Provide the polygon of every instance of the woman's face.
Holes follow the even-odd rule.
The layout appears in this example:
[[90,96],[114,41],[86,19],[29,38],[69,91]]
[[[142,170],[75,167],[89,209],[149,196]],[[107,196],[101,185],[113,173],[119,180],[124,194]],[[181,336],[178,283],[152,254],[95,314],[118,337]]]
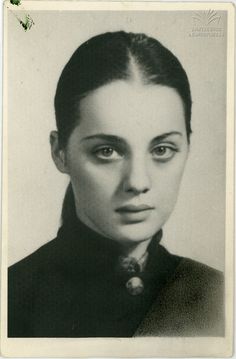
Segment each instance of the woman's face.
[[66,168],[70,176],[75,196],[77,215],[86,225],[108,238],[124,243],[138,242],[148,239],[158,231],[168,219],[175,205],[180,183],[188,153],[188,145],[182,100],[175,90],[168,87],[157,85],[146,85],[123,81],[115,81],[94,91],[81,101],[80,108],[80,123],[74,130],[69,139],[66,151]]

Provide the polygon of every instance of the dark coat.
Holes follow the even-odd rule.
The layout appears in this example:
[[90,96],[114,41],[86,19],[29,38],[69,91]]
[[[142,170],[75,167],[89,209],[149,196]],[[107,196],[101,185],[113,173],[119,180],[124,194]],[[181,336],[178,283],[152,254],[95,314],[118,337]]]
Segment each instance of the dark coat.
[[135,333],[136,336],[203,336],[224,336],[224,282],[222,273],[201,263],[183,257],[179,265],[166,285],[162,290],[161,294],[154,303]]
[[207,266],[191,260],[172,255],[163,247],[159,243],[161,236],[161,231],[155,236],[148,248],[149,258],[144,272],[134,274],[143,280],[145,290],[142,294],[134,296],[129,294],[125,285],[131,274],[121,271],[117,264],[117,257],[119,253],[118,245],[99,236],[79,222],[75,225],[64,226],[59,230],[57,238],[43,246],[38,250],[18,263],[10,267],[8,281],[9,285],[8,300],[8,337],[112,337],[153,336],[224,336],[223,293],[223,278],[221,273]]

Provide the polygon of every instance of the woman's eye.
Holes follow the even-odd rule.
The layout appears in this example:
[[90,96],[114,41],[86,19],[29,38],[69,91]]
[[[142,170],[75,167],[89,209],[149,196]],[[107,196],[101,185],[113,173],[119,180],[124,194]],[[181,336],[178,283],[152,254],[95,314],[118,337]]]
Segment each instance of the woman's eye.
[[122,157],[113,147],[108,146],[106,147],[105,147],[95,150],[95,152],[94,152],[97,158],[105,160],[114,160],[118,159]]
[[173,147],[161,145],[156,147],[152,150],[152,155],[154,159],[161,161],[165,161],[170,159],[174,156],[177,151],[177,149]]

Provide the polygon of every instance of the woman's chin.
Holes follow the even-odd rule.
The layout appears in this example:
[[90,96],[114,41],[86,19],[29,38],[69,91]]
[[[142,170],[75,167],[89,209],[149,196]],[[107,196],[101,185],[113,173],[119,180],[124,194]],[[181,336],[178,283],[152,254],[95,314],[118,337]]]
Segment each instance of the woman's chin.
[[157,226],[155,223],[155,226],[150,226],[150,222],[149,224],[145,224],[142,222],[138,223],[129,224],[121,226],[121,228],[117,229],[117,233],[116,234],[113,238],[115,238],[116,237],[118,241],[123,242],[136,242],[138,243],[149,239],[153,237],[161,228],[161,226]]

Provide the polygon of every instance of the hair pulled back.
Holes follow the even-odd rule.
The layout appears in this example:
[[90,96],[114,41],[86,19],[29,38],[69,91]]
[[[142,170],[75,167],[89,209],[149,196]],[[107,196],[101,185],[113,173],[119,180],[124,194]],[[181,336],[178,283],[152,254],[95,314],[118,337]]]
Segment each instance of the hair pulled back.
[[56,120],[59,136],[59,143],[62,148],[66,146],[67,142],[72,131],[79,122],[80,117],[79,112],[79,108],[80,100],[85,97],[88,93],[98,88],[115,80],[128,80],[132,77],[132,73],[130,64],[133,60],[141,74],[145,84],[157,84],[167,86],[175,89],[182,99],[184,107],[186,128],[188,140],[191,132],[190,119],[191,121],[191,96],[189,82],[185,71],[177,58],[157,40],[143,34],[127,33],[123,31],[118,32],[108,32],[94,37],[83,43],[74,53],[64,68],[58,82],[55,98],[55,108]]
[[[72,132],[80,120],[80,100],[82,99],[92,91],[104,85],[116,80],[128,80],[132,78],[133,74],[131,65],[134,64],[137,69],[144,84],[156,84],[170,87],[176,90],[183,102],[187,137],[189,142],[191,131],[191,107],[192,103],[189,82],[185,71],[176,56],[155,39],[139,33],[127,33],[123,31],[117,32],[109,32],[93,37],[79,46],[65,66],[58,81],[54,104],[59,140],[59,144],[60,148],[65,148]],[[74,196],[71,184],[69,184],[66,193],[63,204],[62,215],[62,222],[71,221],[71,219],[76,217],[75,210]]]

